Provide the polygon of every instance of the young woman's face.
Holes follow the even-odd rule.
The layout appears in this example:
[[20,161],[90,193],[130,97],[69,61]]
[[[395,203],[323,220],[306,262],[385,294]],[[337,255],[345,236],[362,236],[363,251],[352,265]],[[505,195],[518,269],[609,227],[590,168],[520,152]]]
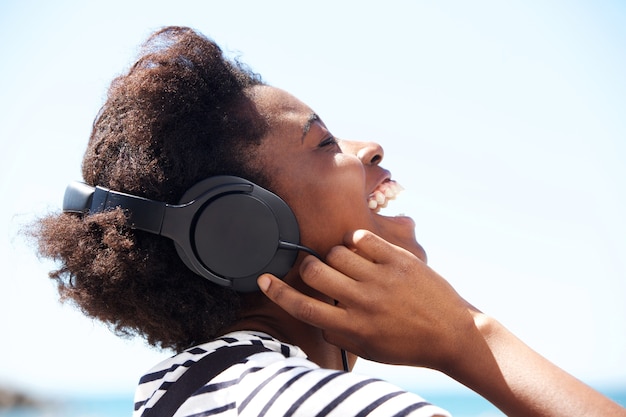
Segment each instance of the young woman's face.
[[414,233],[414,222],[408,217],[386,217],[377,213],[389,197],[393,198],[397,187],[391,179],[391,173],[380,166],[384,150],[376,143],[351,141],[334,138],[321,120],[308,106],[284,91],[270,87],[255,87],[250,91],[258,110],[270,121],[270,129],[257,150],[257,161],[272,182],[272,190],[288,203],[294,212],[299,223],[302,244],[315,250],[324,256],[330,248],[342,243],[345,232],[361,229],[369,230],[390,242],[407,249],[425,261],[425,252],[416,241]]

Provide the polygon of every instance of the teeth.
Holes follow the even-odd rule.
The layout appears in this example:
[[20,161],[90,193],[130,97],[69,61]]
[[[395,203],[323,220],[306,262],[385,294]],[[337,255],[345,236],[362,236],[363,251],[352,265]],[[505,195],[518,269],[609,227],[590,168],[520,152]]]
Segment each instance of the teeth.
[[403,189],[404,188],[394,181],[386,181],[379,186],[368,198],[368,207],[376,212],[383,208],[387,206],[389,200],[394,200]]

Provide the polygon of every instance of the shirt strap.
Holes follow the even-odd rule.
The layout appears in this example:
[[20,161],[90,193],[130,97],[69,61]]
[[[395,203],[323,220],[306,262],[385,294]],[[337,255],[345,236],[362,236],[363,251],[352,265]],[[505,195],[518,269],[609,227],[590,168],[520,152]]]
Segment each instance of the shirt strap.
[[153,417],[172,416],[181,405],[195,392],[220,373],[231,366],[254,354],[272,350],[260,345],[255,344],[251,345],[238,345],[219,348],[197,361],[176,381],[171,384],[165,393],[152,407],[147,409],[142,413],[142,417]]

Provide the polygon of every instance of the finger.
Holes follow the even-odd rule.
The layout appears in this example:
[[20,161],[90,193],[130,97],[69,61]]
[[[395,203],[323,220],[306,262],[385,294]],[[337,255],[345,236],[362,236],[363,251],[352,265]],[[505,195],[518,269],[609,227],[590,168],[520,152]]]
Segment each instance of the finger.
[[[364,257],[363,254],[350,249],[345,246],[334,246],[328,253],[325,259],[326,263],[340,274],[352,281],[361,282],[370,274],[375,270],[376,265],[368,257]],[[340,286],[339,291],[349,285],[349,283],[335,281],[336,285]]]
[[[302,261],[300,268],[300,275],[303,281],[309,286],[335,300],[345,302],[352,298],[351,295],[358,289],[354,288],[356,283],[354,277],[346,275],[329,265],[312,256],[309,256]],[[329,258],[332,259],[338,257],[338,252],[342,252],[344,257],[359,257],[343,246],[332,248],[327,257],[327,263]]]
[[303,294],[276,277],[270,274],[263,274],[258,278],[257,282],[262,292],[271,300],[295,318],[316,327],[323,329],[338,329],[341,323],[345,322],[345,313],[342,309],[335,306],[316,299]]
[[409,252],[385,240],[381,237],[367,230],[357,230],[344,234],[344,244],[355,252],[377,264],[382,264],[392,262],[397,251]]

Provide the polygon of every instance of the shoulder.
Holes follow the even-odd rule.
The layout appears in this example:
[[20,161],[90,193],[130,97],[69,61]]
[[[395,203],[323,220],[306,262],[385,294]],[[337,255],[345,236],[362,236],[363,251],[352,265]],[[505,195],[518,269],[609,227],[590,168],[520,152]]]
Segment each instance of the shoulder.
[[[199,398],[204,402],[213,399],[214,395],[203,395],[216,392],[220,395],[227,392],[230,396],[237,390],[233,388],[225,389],[233,385],[237,386],[246,375],[253,374],[260,370],[287,359],[292,359],[302,366],[315,366],[298,347],[282,343],[266,334],[257,332],[235,332],[221,337],[210,342],[193,347],[177,354],[161,362],[148,371],[140,380],[135,393],[135,416],[139,416],[152,407],[175,386],[188,383],[190,374],[197,374],[197,369],[204,369],[203,373],[194,376],[194,385],[198,385],[198,392],[195,390],[190,393],[190,400]],[[242,353],[238,349],[242,347],[253,349]]]
[[407,392],[381,380],[357,374],[319,368],[316,364],[308,360],[302,351],[295,346],[285,344],[264,334],[239,332],[186,351],[160,364],[142,378],[136,394],[135,416],[140,416],[143,410],[151,408],[176,380],[201,359],[211,360],[219,349],[251,344],[262,345],[263,350],[227,364],[226,369],[203,383],[200,388],[187,398],[176,414],[183,416],[209,412],[217,412],[235,416],[280,415],[307,416],[315,415],[364,416],[414,415],[419,416],[448,415],[443,411],[429,404],[417,395]]

